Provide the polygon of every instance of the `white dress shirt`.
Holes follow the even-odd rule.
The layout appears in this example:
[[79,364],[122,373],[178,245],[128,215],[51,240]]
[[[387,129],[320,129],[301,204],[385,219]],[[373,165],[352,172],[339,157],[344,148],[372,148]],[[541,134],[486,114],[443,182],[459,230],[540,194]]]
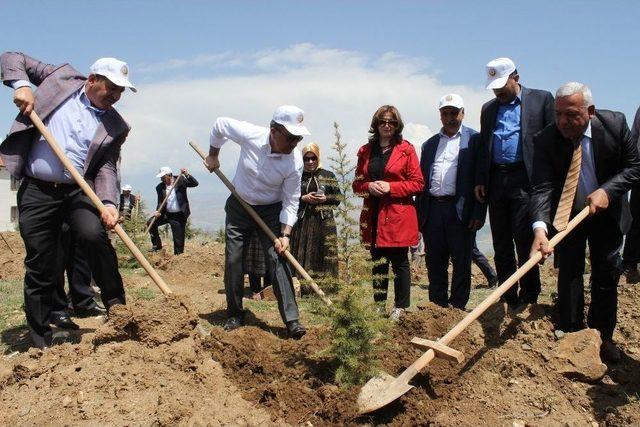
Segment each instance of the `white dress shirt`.
[[448,136],[441,131],[439,143],[436,152],[430,179],[430,194],[437,197],[446,196],[454,196],[456,193],[456,183],[458,163],[458,158],[460,146],[461,132],[459,131],[451,137]]
[[301,191],[301,180],[303,165],[302,157],[299,151],[295,149],[291,154],[273,153],[269,141],[270,129],[254,125],[250,123],[220,116],[216,121],[210,134],[210,145],[215,148],[220,148],[228,139],[236,142],[241,148],[237,169],[233,181],[236,191],[246,202],[252,205],[268,205],[282,201],[282,208],[279,218],[281,223],[292,226],[295,224]]
[[[180,212],[180,208],[178,202],[175,189],[169,194],[169,195],[167,199],[166,208],[167,212],[174,213]],[[177,178],[174,178],[174,179],[173,183],[165,188],[165,193],[171,190],[173,184],[174,185],[175,183]]]
[[[573,210],[582,210],[586,205],[586,200],[587,196],[599,188],[595,168],[595,160],[593,150],[591,127],[591,121],[587,127],[580,142],[582,153],[579,179],[573,206]],[[532,229],[541,228],[548,232],[547,226],[544,221],[535,221]]]

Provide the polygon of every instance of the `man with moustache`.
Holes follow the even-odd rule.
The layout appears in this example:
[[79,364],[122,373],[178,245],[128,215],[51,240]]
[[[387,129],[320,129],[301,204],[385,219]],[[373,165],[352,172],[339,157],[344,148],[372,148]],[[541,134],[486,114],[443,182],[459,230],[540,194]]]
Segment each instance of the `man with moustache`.
[[[476,179],[475,196],[479,202],[488,204],[489,215],[495,256],[494,260],[499,280],[501,284],[527,261],[533,236],[531,231],[528,207],[533,155],[533,135],[553,121],[553,96],[547,91],[527,88],[519,84],[519,74],[513,61],[508,58],[497,58],[486,65],[487,80],[486,89],[492,89],[496,97],[483,105],[481,115],[480,147]],[[541,289],[538,266],[534,268],[519,280],[519,284],[512,287],[502,298],[512,309],[536,302]]]
[[[67,220],[76,239],[86,248],[90,267],[106,308],[125,303],[125,294],[115,252],[108,239],[105,228],[112,228],[117,224],[119,188],[117,163],[120,156],[120,148],[127,136],[130,128],[113,107],[127,87],[136,92],[129,80],[129,70],[127,64],[114,58],[100,58],[91,66],[89,76],[85,77],[68,64],[53,66],[18,52],[6,52],[0,56],[0,67],[4,84],[13,88],[13,99],[21,114],[15,120],[8,135],[0,146],[0,153],[7,168],[14,177],[22,180],[18,194],[19,226],[26,250],[24,292],[26,317],[34,347],[45,348],[52,344],[52,331],[49,325],[52,307],[52,295],[58,285],[59,275],[59,239],[63,220]],[[47,126],[71,162],[93,188],[107,208],[101,215],[80,188],[27,117],[34,109]],[[38,87],[34,94],[31,88],[32,84]]]
[[[449,305],[464,310],[470,296],[472,249],[474,245],[476,230],[482,226],[486,213],[486,205],[476,200],[474,196],[474,178],[479,136],[475,130],[462,125],[464,114],[464,103],[462,97],[456,94],[447,94],[440,99],[439,108],[442,125],[441,131],[426,141],[422,147],[420,163],[425,182],[425,188],[416,200],[420,228],[425,239],[430,301],[444,307]],[[448,271],[449,259],[452,259],[453,271],[450,297],[448,293]]]
[[626,193],[640,182],[640,160],[636,143],[631,136],[623,113],[595,109],[590,89],[582,83],[570,82],[560,87],[556,93],[555,108],[555,123],[547,127],[534,138],[534,151],[531,202],[531,212],[535,237],[530,251],[541,251],[545,258],[554,251],[548,247],[548,235],[565,229],[568,220],[588,205],[591,214],[557,245],[555,252],[559,258],[558,295],[559,329],[569,333],[584,328],[584,288],[585,250],[588,241],[591,269],[591,303],[588,311],[587,325],[598,330],[603,341],[601,352],[603,359],[610,362],[619,361],[621,356],[612,339],[616,323],[617,301],[617,285],[619,280],[621,263],[620,252],[624,235],[630,227],[631,217]]
[[299,314],[294,292],[291,272],[287,263],[280,255],[288,249],[291,230],[296,221],[299,200],[301,192],[300,186],[303,164],[300,152],[295,150],[296,145],[309,133],[303,122],[303,111],[296,106],[282,105],[274,113],[269,128],[262,127],[225,117],[218,117],[211,132],[209,154],[205,161],[209,170],[213,171],[220,166],[218,156],[222,146],[228,139],[240,145],[240,156],[233,183],[237,192],[257,213],[278,238],[275,246],[232,194],[228,199],[225,206],[226,217],[225,226],[225,271],[224,276],[228,319],[224,327],[228,331],[244,326],[243,293],[243,246],[248,244],[253,232],[257,230],[265,255],[268,273],[278,302],[278,307],[290,337],[299,339],[307,332],[299,321]]

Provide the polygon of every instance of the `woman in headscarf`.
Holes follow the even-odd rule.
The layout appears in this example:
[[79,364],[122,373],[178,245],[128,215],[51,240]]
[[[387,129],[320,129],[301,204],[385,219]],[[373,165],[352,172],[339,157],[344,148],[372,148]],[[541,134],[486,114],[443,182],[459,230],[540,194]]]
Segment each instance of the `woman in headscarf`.
[[297,222],[293,229],[291,241],[292,254],[309,273],[316,276],[323,274],[337,276],[338,272],[337,249],[337,232],[333,209],[340,204],[342,196],[333,173],[321,167],[320,158],[320,149],[316,143],[308,143],[302,150],[304,166],[301,183],[301,195]]
[[418,222],[413,197],[423,191],[424,181],[415,149],[412,144],[402,138],[403,122],[397,109],[390,105],[384,105],[374,113],[369,130],[369,142],[359,149],[355,180],[352,185],[354,193],[364,198],[360,221],[360,230],[362,241],[370,250],[374,265],[372,269],[375,301],[384,304],[387,298],[389,263],[395,275],[394,282],[395,297],[394,308],[389,316],[396,322],[410,304],[410,267],[408,257],[408,248],[418,243]]

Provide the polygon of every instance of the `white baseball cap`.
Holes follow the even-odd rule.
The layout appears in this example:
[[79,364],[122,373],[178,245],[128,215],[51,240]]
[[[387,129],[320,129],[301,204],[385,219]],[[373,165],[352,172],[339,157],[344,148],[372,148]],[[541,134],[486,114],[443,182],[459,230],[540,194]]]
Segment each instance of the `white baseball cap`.
[[504,87],[508,79],[510,74],[516,70],[516,67],[514,63],[510,58],[502,57],[493,60],[486,64],[487,81],[486,82],[486,89],[498,89]]
[[129,80],[129,69],[127,63],[126,63],[115,58],[106,57],[96,60],[90,68],[90,73],[93,74],[101,75],[107,78],[113,83],[118,86],[130,88],[133,92],[137,92],[137,90]]
[[440,99],[439,105],[439,109],[449,106],[459,109],[463,109],[464,105],[463,98],[457,94],[452,93],[444,96]]
[[160,168],[158,173],[155,177],[160,178],[166,175],[173,175],[172,170],[172,169],[166,166]]
[[122,187],[122,191],[130,191],[128,192],[132,191],[132,186],[130,185],[125,185]]
[[311,135],[307,128],[303,125],[304,113],[300,108],[290,105],[283,105],[278,107],[274,113],[272,120],[277,123],[285,127],[290,134],[298,136]]

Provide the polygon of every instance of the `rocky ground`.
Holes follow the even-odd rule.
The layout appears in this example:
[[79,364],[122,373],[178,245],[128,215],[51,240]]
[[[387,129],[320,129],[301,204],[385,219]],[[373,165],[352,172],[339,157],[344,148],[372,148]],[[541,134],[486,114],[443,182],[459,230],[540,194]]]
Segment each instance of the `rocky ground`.
[[[615,338],[624,352],[622,363],[607,366],[600,362],[597,349],[599,337],[593,330],[563,335],[554,331],[552,302],[555,278],[551,265],[543,268],[544,288],[542,303],[519,313],[511,313],[498,303],[450,344],[466,357],[460,365],[437,359],[411,382],[415,387],[396,402],[372,414],[358,417],[355,403],[360,389],[341,389],[333,383],[331,362],[324,354],[330,339],[327,324],[313,311],[313,296],[301,300],[302,319],[310,331],[301,341],[287,340],[274,302],[246,302],[251,311],[249,326],[226,334],[222,329],[225,302],[222,281],[223,246],[208,239],[189,240],[186,254],[178,257],[162,254],[149,256],[178,297],[160,296],[151,280],[139,270],[123,271],[130,305],[114,310],[107,324],[100,318],[77,319],[82,330],[67,337],[59,331],[57,340],[66,342],[44,351],[29,349],[20,302],[23,249],[18,235],[5,234],[16,254],[0,248],[0,315],[2,356],[0,363],[0,425],[175,425],[332,425],[336,424],[443,425],[640,425],[640,286],[620,283],[619,323]],[[437,340],[467,313],[453,309],[444,309],[426,302],[424,268],[415,266],[412,310],[379,341],[383,371],[396,376],[423,353],[409,344],[413,336]],[[471,308],[489,293],[486,289],[474,289]],[[474,273],[474,285],[482,283],[481,276]]]

